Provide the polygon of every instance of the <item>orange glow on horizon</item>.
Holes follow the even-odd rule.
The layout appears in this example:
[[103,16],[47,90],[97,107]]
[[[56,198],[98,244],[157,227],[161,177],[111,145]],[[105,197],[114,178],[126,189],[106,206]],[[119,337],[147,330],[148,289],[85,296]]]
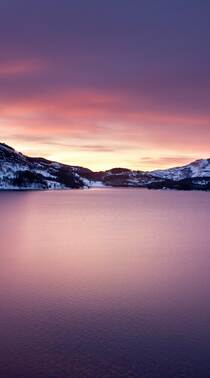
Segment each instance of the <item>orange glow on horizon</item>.
[[[131,100],[125,97],[108,93],[103,95],[96,91],[64,91],[58,94],[44,94],[39,98],[18,99],[8,98],[1,104],[0,113],[0,132],[2,141],[12,146],[23,153],[33,156],[42,156],[49,159],[72,165],[79,165],[95,170],[103,170],[115,167],[123,167],[132,169],[147,170],[183,165],[195,159],[209,156],[210,144],[209,117],[190,114],[161,113],[150,109],[141,112],[131,104]],[[199,140],[197,135],[198,126],[201,132]]]

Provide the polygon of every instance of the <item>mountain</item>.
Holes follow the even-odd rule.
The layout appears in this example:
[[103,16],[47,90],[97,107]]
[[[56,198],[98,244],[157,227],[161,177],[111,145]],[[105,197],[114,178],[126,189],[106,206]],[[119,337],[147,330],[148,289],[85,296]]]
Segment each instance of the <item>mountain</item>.
[[84,186],[77,171],[79,170],[84,172],[89,171],[78,167],[71,167],[67,165],[49,161],[45,159],[28,157],[16,151],[12,148],[3,143],[0,143],[0,189],[54,189],[75,188],[79,188]]
[[178,167],[164,170],[157,170],[149,172],[139,171],[135,171],[123,168],[116,168],[101,172],[94,172],[86,168],[58,163],[43,158],[29,157],[22,154],[4,143],[0,143],[0,190],[18,190],[59,189],[93,187],[137,187],[153,189],[201,190],[210,190],[210,159],[198,160],[182,167]]
[[181,180],[189,178],[194,178],[198,177],[200,178],[205,177],[209,177],[210,175],[210,159],[203,159],[195,161],[194,162],[185,166],[163,170],[158,170],[151,172],[154,176],[163,178],[168,179],[177,180]]

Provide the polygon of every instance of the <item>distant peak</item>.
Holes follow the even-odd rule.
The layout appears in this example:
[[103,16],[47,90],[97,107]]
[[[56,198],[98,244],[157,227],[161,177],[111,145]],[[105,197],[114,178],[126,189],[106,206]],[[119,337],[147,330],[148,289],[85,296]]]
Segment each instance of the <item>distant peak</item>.
[[120,168],[112,168],[106,171],[107,173],[116,174],[120,174],[126,172],[130,172],[130,169],[126,168],[122,168],[118,167]]

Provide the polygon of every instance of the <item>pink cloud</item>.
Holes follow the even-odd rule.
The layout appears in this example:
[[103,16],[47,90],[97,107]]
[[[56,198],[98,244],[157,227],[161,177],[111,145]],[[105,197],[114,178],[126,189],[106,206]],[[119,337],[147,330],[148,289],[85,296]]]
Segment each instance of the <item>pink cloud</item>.
[[44,64],[40,60],[32,59],[28,59],[30,60],[24,59],[26,60],[2,61],[0,63],[0,78],[5,78],[3,79],[14,77],[25,76],[25,75],[40,71],[44,68]]
[[[71,148],[86,154],[92,151],[95,155],[100,152],[99,145],[104,154],[113,154],[113,165],[122,165],[120,161],[120,153],[125,161],[125,154],[132,156],[133,150],[133,157],[128,165],[157,167],[162,166],[170,166],[177,163],[183,163],[206,154],[210,151],[210,119],[206,116],[181,115],[151,110],[140,111],[130,98],[106,92],[81,90],[64,91],[50,94],[43,93],[40,97],[28,98],[8,98],[1,102],[0,111],[1,122],[0,127],[1,134],[5,136],[5,128],[7,141],[20,144],[21,137],[24,145],[29,144],[34,146],[38,143],[37,149],[41,150],[41,146],[45,144],[45,155],[48,147],[49,151],[56,150],[56,156],[59,160],[59,143],[66,141],[66,151]],[[147,162],[140,156],[148,152],[149,158]],[[114,164],[115,158],[119,161]],[[184,155],[177,158],[173,156]]]

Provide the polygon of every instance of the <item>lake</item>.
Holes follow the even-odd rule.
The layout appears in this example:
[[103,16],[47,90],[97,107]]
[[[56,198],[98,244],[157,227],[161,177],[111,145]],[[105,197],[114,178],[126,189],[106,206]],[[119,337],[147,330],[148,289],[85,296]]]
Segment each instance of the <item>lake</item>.
[[152,191],[142,189],[92,189],[49,192],[0,192],[0,378],[13,378],[136,377],[151,378],[208,378],[210,373],[210,193],[202,192]]

